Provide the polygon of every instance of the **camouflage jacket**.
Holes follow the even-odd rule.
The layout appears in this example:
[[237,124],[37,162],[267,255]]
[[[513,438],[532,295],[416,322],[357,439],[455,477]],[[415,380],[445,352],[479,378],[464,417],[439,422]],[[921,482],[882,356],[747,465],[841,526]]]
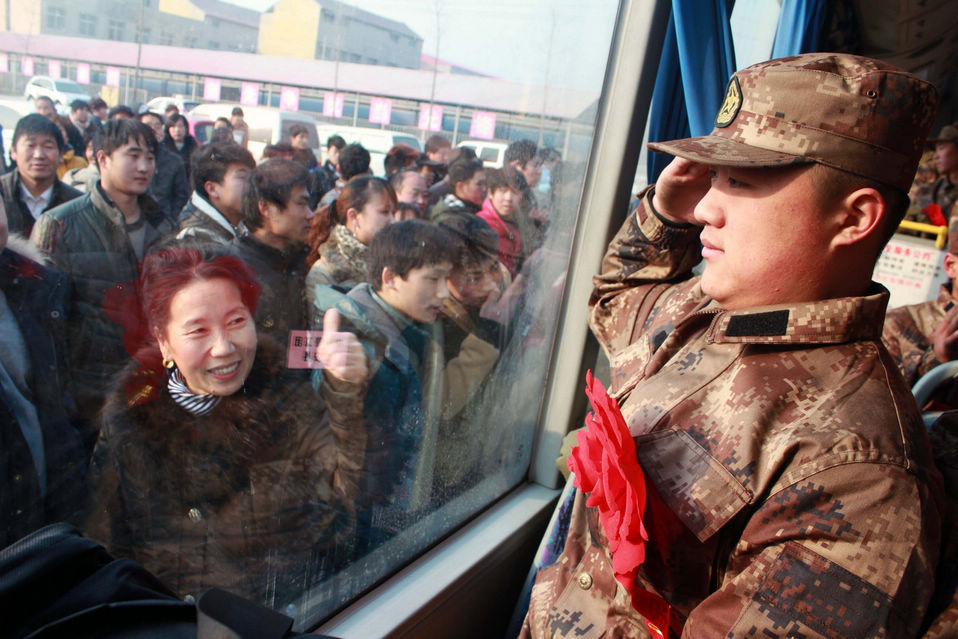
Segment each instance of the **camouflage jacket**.
[[915,219],[922,222],[929,222],[928,216],[922,212],[932,203],[939,205],[945,218],[949,219],[954,210],[955,205],[958,200],[958,185],[954,184],[947,175],[940,177],[932,182],[919,186],[913,197],[909,210],[909,219]]
[[937,299],[921,303],[897,308],[890,311],[886,315],[882,339],[889,352],[895,360],[907,384],[910,388],[925,374],[940,364],[934,352],[933,334],[942,323],[948,311],[955,302],[950,284],[942,286]]
[[[650,537],[636,584],[663,597],[672,606],[668,635],[701,638],[761,636],[908,637],[918,633],[933,587],[940,540],[941,484],[917,410],[879,339],[888,292],[876,285],[866,296],[726,312],[704,294],[689,270],[699,259],[698,228],[666,225],[645,204],[631,215],[608,249],[591,301],[591,328],[611,360],[611,394],[619,402],[648,483],[648,507],[644,521]],[[614,580],[608,543],[595,510],[585,507],[585,496],[577,493],[566,543],[559,559],[538,573],[522,636],[545,637],[650,637],[642,617],[631,607],[628,592]]]

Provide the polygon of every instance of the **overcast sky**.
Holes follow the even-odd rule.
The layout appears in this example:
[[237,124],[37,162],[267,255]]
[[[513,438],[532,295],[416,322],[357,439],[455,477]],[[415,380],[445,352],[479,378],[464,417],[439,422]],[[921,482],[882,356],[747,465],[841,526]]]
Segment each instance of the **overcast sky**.
[[[357,0],[348,4],[404,23],[424,38],[423,53],[435,56],[438,42],[438,57],[478,71],[513,81],[599,91],[601,87],[618,1],[611,0]],[[225,0],[237,5],[258,10],[269,9],[277,0]],[[437,40],[437,8],[439,19],[439,36]]]

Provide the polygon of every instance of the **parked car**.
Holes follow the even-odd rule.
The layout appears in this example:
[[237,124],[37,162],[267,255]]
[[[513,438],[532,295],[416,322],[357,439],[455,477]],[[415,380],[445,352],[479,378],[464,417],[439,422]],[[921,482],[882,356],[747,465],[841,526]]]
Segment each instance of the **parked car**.
[[215,124],[214,120],[206,117],[189,114],[184,116],[189,124],[189,133],[193,135],[197,142],[201,145],[205,144],[210,141]]
[[55,79],[45,76],[34,76],[27,82],[24,92],[24,97],[28,100],[33,100],[42,96],[50,97],[58,111],[67,112],[71,103],[77,99],[88,101],[92,98],[81,85],[71,80],[59,78]]
[[[244,119],[249,127],[249,136],[248,149],[258,161],[266,145],[277,143],[288,138],[290,127],[296,124],[306,125],[309,136],[309,145],[318,158],[320,154],[320,139],[316,131],[317,121],[313,116],[299,112],[284,111],[274,107],[254,106],[243,106]],[[235,103],[203,103],[190,110],[190,117],[198,120],[203,119],[214,121],[220,116],[229,119]]]
[[320,142],[325,153],[325,141],[332,135],[337,134],[343,137],[347,143],[359,143],[370,152],[371,160],[370,167],[374,175],[384,175],[385,171],[383,163],[386,154],[394,145],[402,143],[421,151],[420,141],[414,136],[404,132],[372,128],[343,126],[332,124],[319,124],[318,129]]
[[485,167],[490,168],[501,168],[504,163],[504,153],[509,144],[508,142],[499,142],[483,140],[476,140],[471,139],[464,140],[457,144],[457,147],[471,147],[476,153],[478,158],[483,162]]
[[162,96],[149,100],[146,104],[146,110],[162,115],[164,115],[168,105],[172,104],[176,105],[182,115],[187,113],[201,103],[197,100],[184,96]]

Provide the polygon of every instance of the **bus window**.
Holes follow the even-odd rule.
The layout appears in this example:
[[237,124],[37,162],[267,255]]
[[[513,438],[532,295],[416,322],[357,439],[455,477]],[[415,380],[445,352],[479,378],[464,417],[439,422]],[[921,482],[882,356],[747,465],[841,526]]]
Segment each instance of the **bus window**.
[[[516,6],[439,6],[423,1],[402,6],[379,1],[317,9],[318,32],[295,9],[304,3],[281,0],[264,12],[236,7],[231,29],[258,28],[260,52],[250,54],[246,36],[217,34],[215,48],[206,48],[195,30],[185,39],[162,27],[175,7],[148,2],[140,12],[172,38],[161,46],[143,47],[143,66],[115,67],[111,41],[96,41],[103,58],[79,61],[59,38],[35,33],[30,42],[49,41],[64,76],[114,106],[159,100],[196,105],[193,170],[205,171],[185,216],[219,205],[216,231],[229,236],[213,250],[239,257],[254,271],[256,286],[229,260],[221,277],[165,280],[165,298],[147,278],[132,287],[138,264],[153,264],[168,239],[174,247],[170,270],[186,260],[182,229],[165,218],[128,242],[72,259],[45,217],[34,237],[81,294],[65,302],[65,387],[76,400],[85,455],[71,459],[75,469],[90,467],[88,510],[70,515],[83,531],[115,554],[136,559],[183,599],[219,586],[293,617],[298,630],[314,628],[464,526],[526,480],[542,424],[547,378],[556,350],[557,313],[567,294],[566,279],[618,2],[541,0]],[[425,155],[435,134],[458,160],[434,159],[436,204],[418,220],[392,225],[392,191],[365,174],[343,184],[319,256],[357,275],[348,284],[306,280],[303,225],[273,226],[302,192],[302,173],[277,162],[257,167],[227,147],[222,173],[209,169],[202,154],[216,118],[230,119],[242,101],[250,151],[259,163],[263,146],[287,139],[291,125],[308,123],[308,148],[316,150],[338,131],[382,154],[400,142]],[[319,331],[353,334],[368,362],[367,378],[359,385],[314,362]],[[237,356],[217,359],[198,346],[215,333],[220,309]],[[3,76],[21,95],[28,78],[19,71]],[[482,152],[476,160],[456,149],[468,138]],[[254,176],[232,193],[237,166]],[[386,46],[370,35],[385,26],[395,36]],[[25,69],[27,52],[13,52],[9,68]],[[157,92],[164,87],[183,90],[178,102]],[[165,144],[180,152],[186,145],[171,133]],[[162,71],[146,61],[161,47]],[[216,77],[197,77],[197,68],[218,69]],[[542,162],[546,146],[561,158]],[[159,266],[147,276],[171,274]]]

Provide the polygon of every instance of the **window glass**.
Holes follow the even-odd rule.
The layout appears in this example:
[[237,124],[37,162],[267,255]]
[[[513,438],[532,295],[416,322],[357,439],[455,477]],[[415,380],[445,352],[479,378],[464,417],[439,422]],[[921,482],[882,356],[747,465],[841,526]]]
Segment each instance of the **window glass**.
[[[146,61],[155,50],[143,46],[143,68],[121,64],[93,39],[97,17],[85,14],[63,30],[86,41],[82,55],[61,51],[64,91],[98,93],[109,105],[178,104],[189,120],[168,119],[149,185],[134,170],[147,157],[124,136],[98,168],[106,198],[81,180],[98,179],[96,166],[63,172],[90,195],[58,203],[33,223],[8,207],[11,227],[45,250],[63,279],[52,361],[29,362],[31,333],[21,330],[24,346],[5,362],[27,386],[5,402],[30,403],[35,366],[44,365],[65,436],[43,451],[30,419],[20,425],[21,460],[34,460],[35,500],[31,521],[3,519],[10,537],[59,514],[115,554],[137,560],[181,598],[218,586],[294,617],[296,629],[310,629],[396,572],[525,481],[540,416],[579,203],[618,2],[614,0],[538,0],[478,3],[370,0],[329,9],[296,0],[235,0],[185,12],[177,3],[145,3],[143,25],[134,11],[106,18],[100,36],[119,41],[135,32],[169,47],[162,71]],[[113,203],[137,201],[134,219]],[[385,171],[404,171],[387,186]]]
[[80,87],[77,83],[67,80],[56,80],[55,83],[57,91],[72,93],[85,93],[82,87]]

